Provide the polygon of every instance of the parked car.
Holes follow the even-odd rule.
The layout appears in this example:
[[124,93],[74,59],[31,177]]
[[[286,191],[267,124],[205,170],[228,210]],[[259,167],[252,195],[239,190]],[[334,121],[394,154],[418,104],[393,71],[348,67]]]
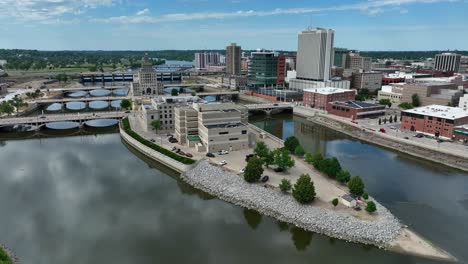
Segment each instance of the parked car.
[[243,173],[245,172],[245,168],[243,168],[238,172]]
[[207,153],[206,156],[208,157],[213,158],[216,156],[212,153]]
[[269,176],[266,175],[261,178],[261,182],[264,183],[268,181],[269,180]]
[[404,137],[404,139],[409,139],[409,137]]
[[379,132],[384,133],[386,133],[386,130],[384,128],[380,128]]
[[390,126],[390,129],[394,130],[397,129],[395,126]]
[[132,112],[128,110],[123,113],[130,113]]
[[219,161],[219,165],[221,165],[222,166],[227,164],[228,163],[224,160],[223,159],[220,163]]
[[150,139],[150,141],[154,143],[155,141],[155,139]]
[[173,146],[172,151],[176,151],[177,149],[178,148],[174,147]]
[[183,156],[187,155],[182,151],[181,150],[178,154]]
[[169,139],[169,142],[172,143],[178,143],[178,140],[177,139],[172,137],[172,138]]
[[191,158],[194,156],[190,153],[185,153],[185,156]]
[[44,116],[40,116],[40,119],[45,119],[47,117],[43,115]]
[[222,150],[218,152],[218,155],[224,155],[229,154],[229,152],[225,150]]
[[285,170],[283,168],[279,167],[278,167],[273,170],[276,172],[282,172]]
[[181,151],[181,149],[179,147],[176,151],[176,153],[180,153]]
[[277,106],[278,106],[278,103],[276,103],[272,105]]

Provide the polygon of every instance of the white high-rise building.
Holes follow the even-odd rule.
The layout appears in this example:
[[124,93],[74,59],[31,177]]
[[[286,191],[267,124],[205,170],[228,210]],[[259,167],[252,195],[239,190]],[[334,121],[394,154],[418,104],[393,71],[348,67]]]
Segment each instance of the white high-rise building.
[[319,28],[310,28],[298,34],[298,47],[296,67],[297,71],[297,78],[301,79],[317,81],[327,81],[331,79],[331,67],[333,66],[334,58],[334,30]]
[[450,53],[442,53],[444,54],[440,54],[436,55],[435,60],[435,70],[440,71],[460,72],[459,71],[461,59],[461,55],[460,54]]

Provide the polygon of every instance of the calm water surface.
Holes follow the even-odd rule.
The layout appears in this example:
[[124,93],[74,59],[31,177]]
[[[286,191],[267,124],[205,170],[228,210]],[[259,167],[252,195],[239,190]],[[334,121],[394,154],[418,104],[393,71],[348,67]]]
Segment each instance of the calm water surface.
[[[160,166],[137,156],[121,142],[117,133],[104,135],[10,141],[0,141],[0,148],[0,242],[12,247],[23,263],[46,264],[81,263],[331,263],[438,263],[417,258],[390,253],[377,249],[340,241],[303,231],[245,209],[223,202],[197,191],[178,180],[175,174]],[[307,147],[325,150],[329,155],[337,155],[342,163],[353,173],[364,177],[370,191],[408,224],[415,225],[415,229],[464,260],[468,259],[463,249],[467,242],[467,197],[468,177],[450,169],[434,167],[375,147],[362,144],[334,133],[307,127],[307,133],[300,120],[294,122],[290,116],[278,116],[270,127],[279,130],[276,126],[287,127],[284,131],[285,136],[295,130]],[[269,123],[256,118],[252,123]]]

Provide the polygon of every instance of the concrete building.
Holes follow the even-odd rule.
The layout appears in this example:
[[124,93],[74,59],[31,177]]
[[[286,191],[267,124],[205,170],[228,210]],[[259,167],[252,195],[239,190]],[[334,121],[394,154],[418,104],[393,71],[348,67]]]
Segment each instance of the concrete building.
[[229,89],[236,90],[243,90],[246,88],[247,82],[247,77],[242,75],[236,76],[231,75],[221,76],[221,83],[224,87],[228,87]]
[[468,73],[468,56],[462,56],[460,62],[460,66],[459,73]]
[[143,62],[141,68],[138,73],[134,74],[133,78],[133,82],[131,84],[131,91],[134,96],[156,96],[162,94],[162,90],[163,86],[158,84],[157,78],[157,74],[153,67],[151,62],[150,62],[147,53],[143,59]]
[[464,110],[468,110],[468,94],[464,94],[463,97],[460,97],[459,102],[459,108],[463,108]]
[[401,103],[402,97],[402,88],[401,88],[397,86],[393,86],[385,85],[386,86],[382,86],[382,89],[378,91],[378,100],[386,99],[390,100],[391,103],[395,105],[399,105]]
[[253,88],[273,86],[276,86],[278,77],[278,58],[273,51],[260,50],[251,53],[251,57],[249,62],[248,77],[248,86]]
[[367,89],[370,91],[376,91],[380,89],[381,89],[382,85],[383,74],[378,72],[361,72],[357,73],[353,73],[352,78],[352,87],[359,90],[362,89]]
[[151,125],[153,121],[159,120],[161,124],[160,132],[170,132],[174,131],[175,126],[174,122],[175,118],[174,112],[175,108],[188,105],[193,103],[202,102],[204,101],[197,96],[168,96],[166,97],[163,96],[152,99],[150,105],[144,104],[141,107],[140,116],[139,116],[142,123],[147,131],[152,131],[153,129],[152,125]]
[[356,95],[356,91],[354,90],[343,89],[330,87],[324,87],[326,88],[306,89],[302,91],[304,92],[303,99],[303,104],[310,107],[325,110],[328,103],[335,101],[350,101],[354,100]]
[[241,73],[241,56],[242,54],[241,47],[236,45],[237,44],[233,43],[231,45],[226,47],[226,70],[227,74],[232,75],[240,75]]
[[372,67],[372,58],[370,57],[363,57],[361,56],[357,53],[350,52],[345,56],[344,63],[344,67],[345,69],[349,69],[353,71],[359,71],[361,70],[365,72],[370,71]]
[[328,113],[342,117],[354,119],[359,119],[376,117],[380,116],[385,115],[385,110],[386,106],[382,105],[373,104],[357,101],[347,101],[345,102],[329,102],[326,109]]
[[460,54],[450,53],[444,53],[436,55],[435,59],[435,63],[434,67],[436,71],[458,72],[459,72],[460,64],[461,60],[461,56]]
[[351,85],[350,81],[346,80],[336,80],[320,81],[316,81],[297,79],[290,79],[289,82],[289,86],[291,90],[302,91],[305,89],[320,88],[331,87],[345,89],[350,89]]
[[245,125],[248,117],[248,109],[242,106],[231,103],[196,103],[189,106],[176,108],[175,119],[175,136],[181,144],[186,144],[191,147],[195,147],[198,152],[216,152],[222,150],[226,150],[230,151],[248,148],[249,144],[248,127]]
[[456,127],[463,126],[468,124],[468,111],[462,109],[462,108],[437,105],[429,105],[426,106],[408,110],[402,112],[402,120],[401,129],[418,132],[437,137],[438,136],[450,139],[452,139],[454,135],[454,128]]
[[327,81],[331,79],[331,68],[334,62],[334,31],[330,29],[316,28],[310,28],[298,34],[297,70],[297,78],[300,79],[316,81]]
[[401,85],[402,91],[402,97],[401,101],[411,103],[412,101],[412,97],[415,93],[418,95],[420,102],[422,106],[431,105],[448,105],[457,106],[459,103],[459,98],[463,95],[462,91],[458,90],[458,85],[450,83],[419,83],[416,82],[412,83],[406,83]]
[[205,69],[209,67],[210,66],[222,66],[223,64],[221,60],[222,56],[220,53],[212,52],[206,52],[202,53],[195,53],[195,60],[194,64],[196,69]]

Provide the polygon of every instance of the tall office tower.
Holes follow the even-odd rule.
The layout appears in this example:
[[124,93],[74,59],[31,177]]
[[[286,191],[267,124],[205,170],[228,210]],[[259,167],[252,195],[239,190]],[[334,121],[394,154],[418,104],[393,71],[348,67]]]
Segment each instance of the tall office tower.
[[370,71],[372,67],[372,58],[370,57],[363,57],[358,54],[359,53],[349,52],[344,58],[344,67],[345,69],[358,70],[362,70],[366,72]]
[[[276,85],[278,77],[278,57],[276,57],[274,52],[263,50],[258,50],[255,52],[251,52],[251,58],[249,63],[248,72],[248,81],[249,85],[254,86],[260,87]],[[283,72],[284,70],[284,56],[283,58]]]
[[299,33],[298,38],[297,67],[297,79],[311,80],[316,81],[325,81],[330,80],[331,74],[331,68],[334,62],[334,31],[330,29],[316,28],[311,28]]
[[131,90],[134,96],[151,96],[160,94],[162,91],[161,86],[158,86],[157,77],[157,73],[153,67],[151,62],[149,61],[148,54],[145,54],[140,70],[133,76],[133,81],[131,84]]
[[440,54],[436,55],[435,60],[435,70],[438,71],[443,71],[458,72],[460,67],[461,58],[461,54],[449,53],[442,53],[444,54]]
[[207,67],[206,66],[205,53],[195,53],[195,68],[199,69],[203,69]]
[[232,43],[231,45],[226,47],[226,57],[227,55],[226,64],[226,68],[227,74],[232,75],[240,75],[241,73],[241,47],[236,45],[236,43]]

